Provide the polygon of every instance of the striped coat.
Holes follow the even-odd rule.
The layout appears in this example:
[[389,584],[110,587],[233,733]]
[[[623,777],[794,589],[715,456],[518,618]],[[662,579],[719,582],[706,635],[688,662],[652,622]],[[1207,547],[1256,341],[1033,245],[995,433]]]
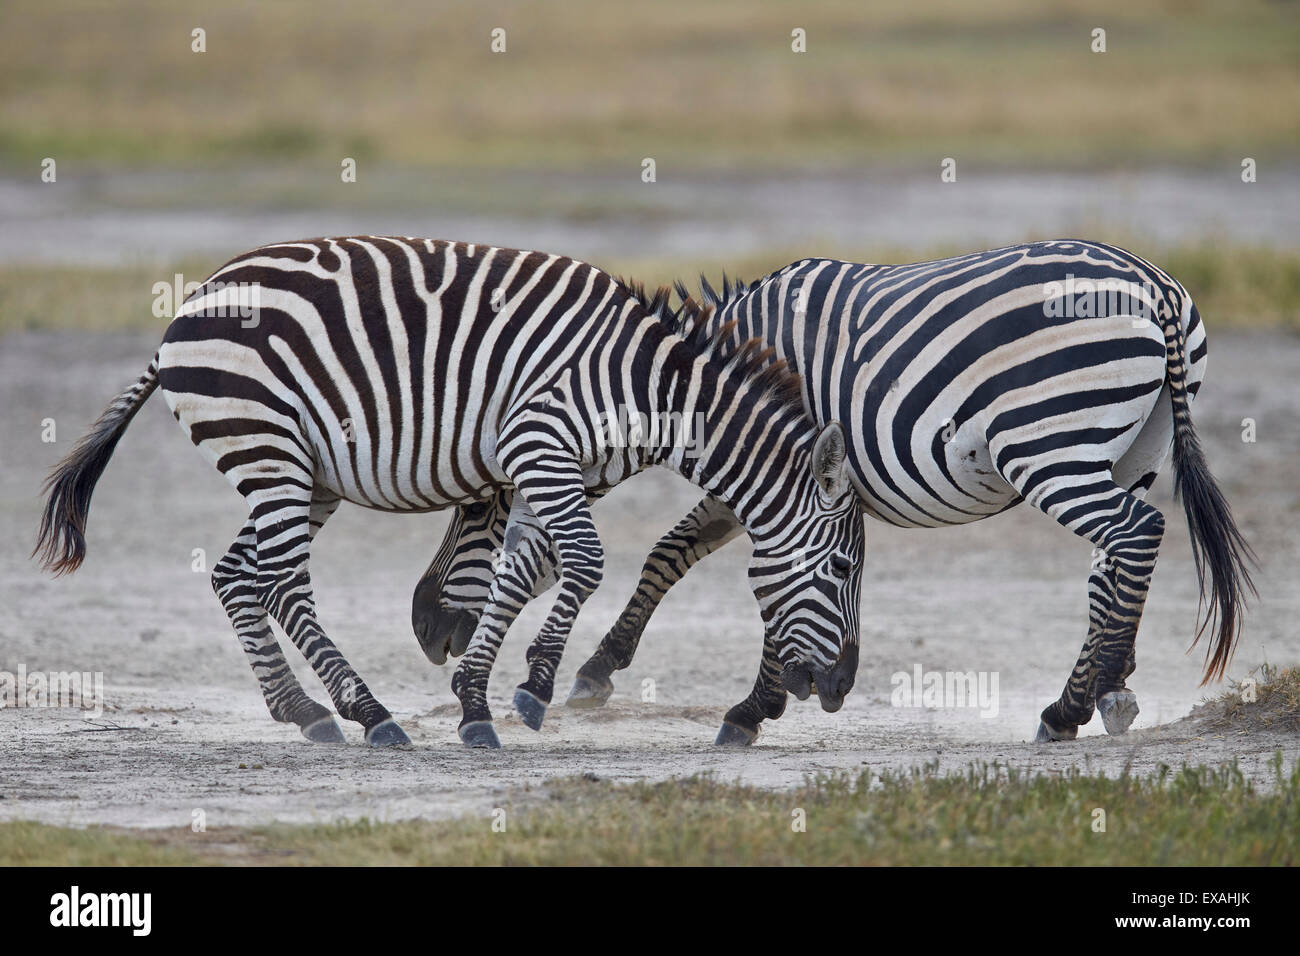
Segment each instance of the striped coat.
[[[1092,242],[1064,240],[1031,243],[950,259],[896,266],[807,258],[748,285],[724,283],[721,293],[704,284],[703,300],[736,339],[763,338],[802,375],[805,403],[814,419],[845,422],[850,478],[869,515],[900,527],[935,527],[977,521],[1025,501],[1096,546],[1096,560],[1089,579],[1090,621],[1084,648],[1060,698],[1044,711],[1038,735],[1044,739],[1071,738],[1099,705],[1108,730],[1121,734],[1137,713],[1136,699],[1124,682],[1133,669],[1136,632],[1163,527],[1163,517],[1142,499],[1173,446],[1176,472],[1215,626],[1206,677],[1222,673],[1239,628],[1251,554],[1210,474],[1191,424],[1190,404],[1204,377],[1207,349],[1204,325],[1187,291],[1163,270],[1123,249]],[[611,672],[629,664],[647,620],[668,589],[697,561],[735,537],[705,501],[663,538],[650,555],[628,608],[578,675],[570,704],[598,705],[612,692]],[[453,530],[457,560],[432,567],[417,591],[416,625],[464,627],[482,593],[471,572],[477,555],[491,543],[491,520]]]
[[[392,512],[426,512],[514,494],[485,606],[452,685],[463,707],[462,740],[473,746],[497,746],[486,698],[488,677],[502,638],[535,580],[537,554],[557,563],[560,589],[544,626],[528,651],[529,678],[515,693],[515,706],[534,729],[542,722],[566,639],[582,604],[601,579],[604,553],[590,516],[588,501],[646,466],[673,468],[708,491],[756,540],[750,580],[772,637],[772,678],[816,685],[826,707],[837,707],[853,681],[862,544],[861,510],[847,480],[844,435],[836,423],[817,428],[803,410],[797,381],[762,348],[708,331],[707,315],[668,313],[665,292],[652,298],[582,262],[555,255],[425,239],[348,237],[276,244],[251,251],[220,268],[182,305],[145,375],[115,401],[52,476],[37,549],[54,572],[74,570],[84,557],[86,520],[92,488],[132,416],[157,387],[198,450],[246,498],[249,517],[212,579],[256,674],[273,717],[298,724],[311,740],[341,739],[329,711],[304,693],[285,661],[269,624],[276,620],[321,678],[339,714],[361,723],[371,744],[406,744],[406,736],[324,632],[315,614],[308,560],[312,538],[342,501]],[[624,418],[699,422],[697,441],[612,442],[607,423],[616,408]]]

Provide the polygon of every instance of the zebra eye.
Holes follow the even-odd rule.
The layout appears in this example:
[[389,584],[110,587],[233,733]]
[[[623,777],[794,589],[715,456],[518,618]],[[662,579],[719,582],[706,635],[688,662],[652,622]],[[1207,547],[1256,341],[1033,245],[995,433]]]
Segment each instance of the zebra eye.
[[483,516],[487,507],[485,503],[481,502],[475,502],[466,507],[466,513],[473,518],[478,518]]
[[852,562],[846,557],[837,553],[831,559],[831,569],[833,574],[839,578],[847,578],[852,570]]

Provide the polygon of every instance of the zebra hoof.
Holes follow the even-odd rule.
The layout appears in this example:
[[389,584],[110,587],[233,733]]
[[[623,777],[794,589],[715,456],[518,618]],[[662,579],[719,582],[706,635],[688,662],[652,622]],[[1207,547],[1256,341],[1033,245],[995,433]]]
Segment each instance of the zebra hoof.
[[728,721],[724,721],[714,741],[715,746],[732,747],[744,747],[749,746],[758,738],[758,730],[750,730]]
[[366,730],[365,737],[367,742],[371,747],[380,748],[410,748],[412,744],[408,736],[391,717]]
[[1136,696],[1132,691],[1113,691],[1099,696],[1097,700],[1097,709],[1101,716],[1107,733],[1111,735],[1122,735],[1127,731],[1139,712]]
[[603,706],[611,695],[614,689],[612,681],[608,678],[597,680],[588,677],[579,672],[574,683],[566,702],[566,706],[577,709],[589,709]]
[[540,730],[547,710],[547,704],[541,700],[529,691],[519,687],[515,693],[513,700],[514,707],[526,726],[533,730]]
[[346,742],[343,732],[332,716],[325,716],[301,727],[301,732],[305,738],[314,743],[331,744],[337,744]]
[[1034,740],[1038,743],[1071,740],[1077,739],[1078,727],[1061,730],[1051,727],[1041,720]]
[[501,745],[498,737],[490,720],[470,722],[461,726],[458,731],[460,738],[466,747],[480,749],[500,749]]

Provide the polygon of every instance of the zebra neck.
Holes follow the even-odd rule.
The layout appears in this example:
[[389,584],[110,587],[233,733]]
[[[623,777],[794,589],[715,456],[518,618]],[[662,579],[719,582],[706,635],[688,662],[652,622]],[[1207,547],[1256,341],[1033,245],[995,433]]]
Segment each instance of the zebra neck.
[[763,385],[740,379],[724,370],[713,368],[689,381],[683,376],[665,383],[665,395],[659,407],[672,409],[676,419],[690,426],[684,440],[657,445],[651,462],[677,472],[729,507],[747,529],[754,531],[773,519],[781,503],[773,501],[773,489],[790,489],[798,483],[798,470],[806,465],[815,436],[814,427],[800,408],[769,392]]

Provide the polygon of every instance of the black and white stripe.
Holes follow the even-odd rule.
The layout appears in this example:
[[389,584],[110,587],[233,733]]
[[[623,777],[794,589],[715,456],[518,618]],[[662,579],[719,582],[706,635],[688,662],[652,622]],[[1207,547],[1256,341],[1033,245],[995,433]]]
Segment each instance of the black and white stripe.
[[[1186,290],[1162,270],[1122,249],[1098,243],[1067,240],[1031,243],[945,260],[897,266],[803,259],[748,286],[704,287],[703,299],[737,338],[762,337],[801,374],[808,411],[819,421],[842,420],[848,428],[850,478],[870,515],[902,527],[934,527],[976,521],[1025,501],[1095,545],[1097,558],[1089,579],[1090,625],[1080,657],[1061,697],[1043,712],[1040,738],[1071,738],[1099,704],[1108,730],[1123,733],[1138,711],[1124,681],[1134,668],[1134,641],[1163,528],[1163,516],[1142,500],[1172,446],[1203,587],[1209,585],[1210,623],[1217,617],[1205,678],[1223,673],[1239,628],[1250,554],[1206,465],[1192,429],[1189,404],[1203,380],[1207,350],[1204,325]],[[645,624],[666,591],[695,563],[735,535],[706,500],[657,544],[623,615],[581,670],[570,704],[601,704],[612,689],[610,673],[629,664]],[[466,533],[451,549],[468,563],[491,539]],[[478,595],[464,589],[445,597],[462,614],[472,614]],[[439,589],[423,581],[426,595]]]
[[[408,739],[320,627],[314,608],[308,562],[311,539],[343,500],[384,511],[428,511],[488,500],[508,488],[513,503],[501,530],[504,547],[453,686],[463,705],[462,738],[474,745],[495,745],[486,698],[488,676],[502,636],[541,573],[528,555],[557,556],[559,591],[543,629],[528,651],[529,676],[514,698],[527,724],[539,727],[567,636],[580,607],[602,578],[603,552],[589,513],[589,500],[650,464],[675,469],[719,500],[756,541],[751,577],[781,674],[795,686],[815,683],[826,707],[836,707],[852,682],[863,537],[861,510],[846,475],[844,434],[835,422],[819,430],[804,414],[795,377],[760,347],[707,331],[707,315],[669,315],[664,294],[652,299],[582,262],[541,253],[412,238],[354,237],[277,244],[251,251],[218,270],[179,309],[147,374],[106,411],[91,433],[53,473],[37,549],[55,572],[75,570],[85,555],[84,528],[92,488],[131,417],[156,386],[201,453],[237,488],[251,514],[212,580],[254,668],[273,717],[298,724],[312,740],[340,739],[329,711],[306,695],[287,666],[269,623],[278,622],[323,681],[340,716],[361,722],[372,744],[405,744]],[[649,418],[668,412],[703,423],[702,452],[692,458],[683,444],[612,446],[600,418],[620,406]]]

